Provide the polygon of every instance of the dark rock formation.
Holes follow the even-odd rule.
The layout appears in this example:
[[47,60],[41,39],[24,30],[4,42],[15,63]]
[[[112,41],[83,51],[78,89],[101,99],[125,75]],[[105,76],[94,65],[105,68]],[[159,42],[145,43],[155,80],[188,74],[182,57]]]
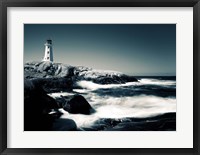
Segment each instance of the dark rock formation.
[[54,130],[58,131],[69,130],[76,130],[76,125],[74,121],[72,120],[62,119],[59,117],[63,114],[62,113],[58,111],[58,105],[56,101],[51,97],[47,95],[45,91],[37,84],[39,83],[34,83],[33,81],[25,79],[24,84],[24,130],[27,131],[50,131]]
[[38,87],[42,87],[45,91],[45,92],[49,93],[53,93],[63,91],[72,91],[73,83],[72,78],[67,78],[67,77],[65,78],[42,78],[32,79],[31,81]]
[[107,76],[109,77],[105,76],[101,76],[94,79],[90,79],[95,83],[102,84],[123,84],[127,82],[136,82],[138,81],[135,77],[122,74],[123,75],[120,75],[116,76],[118,75]]
[[137,82],[138,81],[134,76],[130,76],[123,74],[119,77],[125,82]]
[[56,119],[53,124],[52,130],[55,131],[76,131],[77,129],[76,123],[72,120],[71,119],[67,119],[59,118],[60,119]]
[[90,113],[94,112],[94,110],[83,96],[79,95],[75,95],[69,99],[68,100],[64,106],[63,109],[69,112],[69,113],[78,114],[92,114]]
[[57,109],[58,107],[56,101],[45,93],[43,89],[40,87],[36,87],[31,81],[25,80],[24,91],[24,130],[27,131],[37,131],[50,130],[52,126],[53,122],[53,117],[48,113],[52,110],[50,109]]
[[121,84],[125,82],[118,77],[118,79],[110,77],[98,77],[98,78],[91,80],[95,83],[102,84]]

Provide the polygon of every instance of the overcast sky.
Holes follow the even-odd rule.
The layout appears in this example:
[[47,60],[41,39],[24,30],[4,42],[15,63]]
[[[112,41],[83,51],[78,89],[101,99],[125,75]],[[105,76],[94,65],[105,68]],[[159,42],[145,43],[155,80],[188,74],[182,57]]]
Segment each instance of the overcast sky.
[[114,70],[134,75],[176,75],[176,24],[24,24],[24,62],[33,61],[41,61],[44,55],[44,44],[47,39],[51,38],[53,43],[54,62],[60,62],[72,65],[91,67],[97,69],[110,70]]

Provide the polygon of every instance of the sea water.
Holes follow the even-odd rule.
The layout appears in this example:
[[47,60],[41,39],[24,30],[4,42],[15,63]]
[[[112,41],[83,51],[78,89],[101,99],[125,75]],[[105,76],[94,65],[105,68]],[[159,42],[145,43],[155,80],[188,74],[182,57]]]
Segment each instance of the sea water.
[[76,84],[82,89],[74,89],[72,93],[54,93],[50,95],[53,97],[58,97],[61,95],[65,96],[70,95],[76,94],[76,93],[80,94],[86,98],[90,105],[94,108],[96,112],[90,115],[76,114],[70,114],[62,109],[59,110],[64,114],[60,117],[63,118],[73,119],[76,123],[78,127],[87,127],[92,125],[96,121],[101,118],[125,118],[130,117],[141,118],[154,116],[170,112],[176,112],[176,76],[170,77],[167,76],[163,77],[137,77],[138,82],[130,82],[123,84],[109,84],[103,85],[94,83],[91,81],[80,81]]

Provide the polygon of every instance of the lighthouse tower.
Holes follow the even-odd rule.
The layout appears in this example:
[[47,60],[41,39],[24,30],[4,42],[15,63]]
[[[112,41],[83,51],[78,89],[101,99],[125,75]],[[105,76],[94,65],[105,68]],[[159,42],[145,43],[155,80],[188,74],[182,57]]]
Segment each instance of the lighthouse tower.
[[53,53],[52,44],[52,40],[49,39],[45,41],[47,42],[43,45],[45,45],[45,52],[44,56],[43,61],[49,61],[53,62]]

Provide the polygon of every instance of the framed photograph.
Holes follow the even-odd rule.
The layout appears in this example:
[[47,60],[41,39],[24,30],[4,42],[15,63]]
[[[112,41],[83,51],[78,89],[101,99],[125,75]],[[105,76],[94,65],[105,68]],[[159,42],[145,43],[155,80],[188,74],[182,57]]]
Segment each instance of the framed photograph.
[[49,1],[44,0],[17,1],[10,0],[1,2],[1,41],[2,45],[1,52],[1,100],[0,104],[1,114],[1,132],[0,136],[2,140],[0,154],[44,154],[104,154],[199,154],[199,101],[198,97],[199,87],[198,81],[199,77],[199,68],[198,64],[199,54],[199,9],[200,2],[196,0],[172,1],[137,1],[133,0],[127,1],[116,0],[112,1],[81,1],[77,0]]

